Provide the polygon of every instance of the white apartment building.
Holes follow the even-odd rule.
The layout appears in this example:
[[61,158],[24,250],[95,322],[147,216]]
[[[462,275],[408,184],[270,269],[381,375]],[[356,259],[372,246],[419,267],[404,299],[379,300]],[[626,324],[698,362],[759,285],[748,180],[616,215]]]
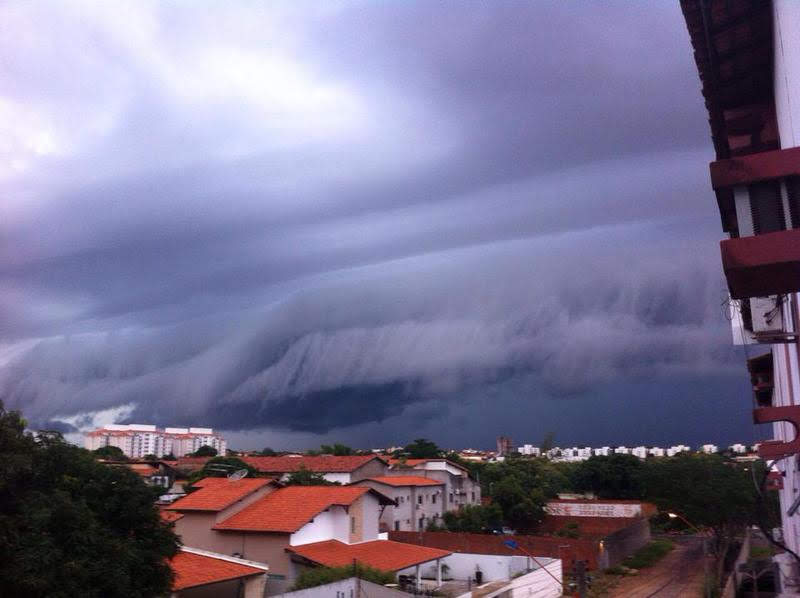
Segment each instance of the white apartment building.
[[631,449],[631,454],[643,460],[647,458],[648,454],[648,449],[644,446],[638,446]]
[[682,452],[690,451],[690,447],[685,445],[677,445],[669,447],[666,451],[666,455],[669,457],[672,457]]
[[700,449],[702,453],[708,454],[714,454],[718,452],[718,446],[713,444],[703,444]]
[[538,446],[534,446],[530,444],[525,444],[516,448],[520,454],[528,456],[532,456],[537,457],[541,456],[541,451]]
[[664,457],[665,455],[665,449],[664,449],[660,447],[651,447],[648,452],[649,455],[655,457]]
[[129,458],[140,459],[148,455],[154,455],[159,458],[170,454],[176,457],[181,457],[191,453],[206,445],[215,449],[219,455],[224,455],[228,444],[219,434],[215,434],[211,428],[172,428],[158,429],[155,425],[133,424],[111,424],[85,434],[85,448],[92,450],[107,446],[116,446]]
[[729,446],[729,450],[732,452],[736,454],[746,454],[748,451],[748,447],[742,444],[736,443]]
[[619,446],[615,448],[613,452],[616,454],[631,454],[631,449],[628,448],[624,446]]
[[594,455],[597,456],[609,456],[611,453],[611,448],[607,446],[606,446],[594,449]]

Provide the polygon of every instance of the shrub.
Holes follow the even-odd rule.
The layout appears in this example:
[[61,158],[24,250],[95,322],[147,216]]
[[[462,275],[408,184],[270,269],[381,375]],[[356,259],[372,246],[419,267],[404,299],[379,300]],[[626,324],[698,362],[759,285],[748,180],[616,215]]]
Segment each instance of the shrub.
[[626,567],[637,569],[641,569],[649,567],[653,565],[673,549],[674,543],[668,540],[654,540],[624,560],[622,564]]

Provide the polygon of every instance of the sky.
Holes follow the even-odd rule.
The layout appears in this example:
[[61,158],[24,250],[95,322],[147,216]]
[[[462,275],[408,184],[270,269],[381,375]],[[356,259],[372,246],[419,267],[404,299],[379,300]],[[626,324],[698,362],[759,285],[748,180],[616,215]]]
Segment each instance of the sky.
[[759,437],[750,420],[751,400],[743,348],[731,346],[718,244],[723,237],[706,165],[714,158],[700,87],[679,2],[310,2],[10,2],[0,4],[0,333],[0,398],[37,426],[71,433],[107,422],[214,426],[237,448],[300,449],[334,441],[362,447],[401,444],[423,435],[445,446],[490,447],[501,433],[536,445],[551,431],[558,444],[649,444],[754,441]]

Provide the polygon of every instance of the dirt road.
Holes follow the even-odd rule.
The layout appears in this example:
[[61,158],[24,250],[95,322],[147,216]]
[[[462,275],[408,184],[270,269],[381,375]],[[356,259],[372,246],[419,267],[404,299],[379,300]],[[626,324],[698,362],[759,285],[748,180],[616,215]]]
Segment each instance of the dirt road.
[[676,544],[674,549],[653,567],[640,571],[638,575],[624,578],[609,594],[609,598],[702,598],[704,572],[702,544],[700,538],[688,538]]

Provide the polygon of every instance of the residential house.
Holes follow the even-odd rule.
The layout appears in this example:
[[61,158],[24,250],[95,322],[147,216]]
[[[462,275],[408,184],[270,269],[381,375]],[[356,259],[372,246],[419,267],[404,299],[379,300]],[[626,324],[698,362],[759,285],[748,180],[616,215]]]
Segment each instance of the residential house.
[[367,486],[394,500],[395,505],[383,508],[380,518],[380,531],[424,531],[429,523],[438,522],[447,509],[446,482],[420,476],[385,476],[370,478],[356,483],[361,486]]
[[443,458],[436,458],[432,459],[390,459],[391,466],[385,475],[394,476],[406,476],[411,475],[424,477],[445,483],[445,494],[447,499],[445,511],[457,509],[465,505],[475,505],[481,503],[481,493],[480,484],[472,478],[469,471],[465,467]]
[[184,546],[169,562],[174,574],[171,598],[263,598],[269,567],[263,563],[259,563],[225,555],[196,549]]
[[241,459],[261,473],[283,481],[293,473],[304,469],[322,475],[327,481],[348,484],[359,481],[363,479],[385,475],[388,467],[387,463],[381,456],[371,455],[339,456],[322,455],[318,456],[295,455],[270,457],[264,456],[246,456]]

